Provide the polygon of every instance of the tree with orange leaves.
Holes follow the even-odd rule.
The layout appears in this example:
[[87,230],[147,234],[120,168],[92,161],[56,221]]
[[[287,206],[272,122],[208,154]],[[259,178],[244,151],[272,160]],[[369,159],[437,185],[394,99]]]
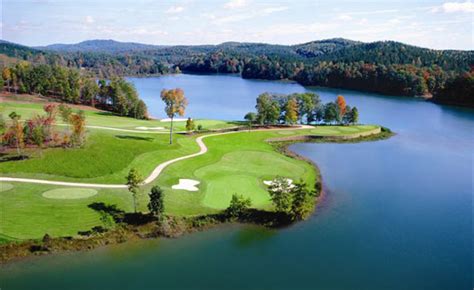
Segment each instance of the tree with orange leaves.
[[85,115],[83,111],[79,111],[78,113],[74,113],[70,115],[70,121],[72,125],[72,129],[71,142],[72,142],[74,146],[79,146],[83,145],[85,137]]
[[336,104],[338,108],[338,113],[337,120],[340,124],[341,123],[344,116],[346,112],[346,108],[347,108],[346,102],[343,96],[342,95],[338,95],[336,100]]
[[22,156],[22,150],[25,146],[24,141],[24,135],[23,126],[20,122],[21,116],[17,114],[15,112],[8,114],[12,121],[9,134],[12,137],[8,139],[11,139],[15,145],[17,149],[18,156]]
[[171,120],[170,133],[170,145],[172,143],[173,120],[176,115],[183,116],[185,113],[186,106],[188,105],[188,102],[184,95],[184,91],[179,88],[174,89],[169,89],[171,90],[163,89],[161,92],[161,98],[165,104],[165,111],[167,115]]

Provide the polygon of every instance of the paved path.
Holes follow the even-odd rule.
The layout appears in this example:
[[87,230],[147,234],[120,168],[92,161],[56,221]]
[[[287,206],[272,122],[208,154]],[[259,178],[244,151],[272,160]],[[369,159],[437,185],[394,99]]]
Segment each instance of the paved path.
[[[236,133],[247,132],[249,131],[244,130],[240,131],[233,131],[206,135],[196,138],[196,141],[200,148],[199,152],[166,161],[158,165],[146,179],[144,180],[143,185],[148,184],[155,180],[167,166],[173,163],[205,154],[208,150],[207,146],[204,144],[203,139],[205,138],[222,135]],[[127,186],[123,184],[108,184],[86,183],[69,182],[55,181],[36,179],[21,178],[7,177],[0,177],[0,181],[29,183],[44,184],[77,187],[108,188],[127,188]],[[267,129],[263,129],[251,130],[254,131],[261,131],[284,130],[297,130],[315,128],[311,126],[303,125],[296,128],[285,128]],[[120,131],[127,130],[127,129],[110,128],[111,129],[116,129]],[[102,127],[104,128],[108,128],[110,127]],[[133,130],[128,130],[127,132]]]

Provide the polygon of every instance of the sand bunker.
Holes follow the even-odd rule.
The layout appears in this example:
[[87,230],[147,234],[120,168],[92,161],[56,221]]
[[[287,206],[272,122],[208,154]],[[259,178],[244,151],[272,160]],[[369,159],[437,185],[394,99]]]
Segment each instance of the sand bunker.
[[1,182],[0,185],[0,192],[8,191],[9,190],[13,188],[14,186],[12,184]]
[[[288,178],[286,178],[286,180],[289,186],[289,188],[293,188],[294,187],[293,180]],[[263,181],[264,184],[268,186],[269,186],[273,185],[273,181],[271,180],[267,181]]]
[[55,189],[44,192],[43,192],[42,196],[46,198],[57,199],[76,199],[87,198],[93,196],[97,194],[97,191],[93,189],[83,188],[58,188],[60,189]]
[[141,127],[137,127],[134,129],[141,130],[163,130],[166,128],[162,127],[151,127],[139,126]]
[[[174,118],[173,121],[176,122],[180,122],[185,121],[188,119],[186,118]],[[159,121],[164,122],[171,122],[171,119],[169,118],[164,118],[166,119],[162,119]]]
[[179,183],[177,185],[173,185],[172,188],[172,189],[181,190],[193,191],[197,191],[199,190],[196,186],[201,183],[200,182],[195,180],[189,179],[179,179]]

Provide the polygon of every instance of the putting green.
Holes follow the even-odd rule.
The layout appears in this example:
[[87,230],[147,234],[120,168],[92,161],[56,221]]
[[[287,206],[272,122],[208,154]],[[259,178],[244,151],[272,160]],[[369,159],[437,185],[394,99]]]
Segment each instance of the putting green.
[[277,133],[281,135],[293,135],[296,133],[293,131],[278,131]]
[[13,185],[8,183],[2,183],[4,182],[0,183],[0,192],[8,191],[9,190],[13,188],[14,187]]
[[93,189],[81,188],[58,188],[60,189],[55,189],[44,192],[43,192],[42,196],[46,198],[57,199],[78,199],[87,198],[93,196],[97,194],[97,191]]
[[207,181],[205,191],[205,195],[202,203],[206,206],[218,209],[222,209],[227,207],[233,194],[240,194],[251,199],[253,207],[260,208],[271,206],[270,197],[263,183],[264,178],[273,177],[280,175],[296,180],[300,178],[305,172],[304,168],[295,163],[280,154],[257,151],[235,151],[224,155],[219,161],[207,166],[197,169],[194,173],[199,179]]
[[230,203],[233,194],[240,194],[247,198],[250,198],[252,202],[252,207],[260,208],[269,205],[270,195],[261,187],[262,182],[257,177],[253,178],[247,175],[234,175],[232,176],[225,176],[219,177],[208,183],[206,194],[203,200],[203,205],[213,208],[220,209],[226,208]]

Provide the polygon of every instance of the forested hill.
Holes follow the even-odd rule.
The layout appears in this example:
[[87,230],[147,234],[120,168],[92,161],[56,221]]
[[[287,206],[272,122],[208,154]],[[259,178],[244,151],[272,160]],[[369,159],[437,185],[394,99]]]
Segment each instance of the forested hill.
[[54,44],[46,46],[35,47],[35,49],[62,53],[81,52],[93,52],[114,54],[119,53],[133,53],[147,51],[147,54],[154,54],[158,56],[178,54],[183,55],[222,52],[243,55],[271,55],[283,57],[296,57],[309,58],[332,52],[338,49],[360,43],[355,41],[338,38],[316,41],[295,45],[280,45],[260,43],[227,42],[217,45],[201,45],[187,46],[183,45],[173,46],[166,46],[152,45],[128,42],[122,42],[111,40],[91,40],[85,41],[75,44]]
[[120,42],[112,40],[88,40],[75,44],[54,44],[46,46],[35,47],[36,49],[52,51],[57,52],[89,52],[112,53],[121,53],[133,51],[139,51],[157,49],[164,47],[164,46],[151,45],[131,42]]
[[183,71],[209,73],[239,73],[245,78],[254,78],[274,80],[287,79],[294,80],[304,85],[323,86],[362,90],[394,95],[433,97],[434,101],[464,105],[473,104],[474,93],[467,89],[455,89],[457,85],[466,83],[469,89],[474,63],[474,51],[436,50],[418,47],[392,41],[384,41],[365,43],[339,38],[335,38],[294,45],[282,45],[259,43],[226,42],[218,45],[174,46],[164,46],[119,42],[111,40],[94,40],[73,44],[59,44],[36,48],[31,48],[6,42],[0,42],[0,54],[32,62],[72,67],[84,69],[100,77],[108,78],[115,75],[157,75]]

